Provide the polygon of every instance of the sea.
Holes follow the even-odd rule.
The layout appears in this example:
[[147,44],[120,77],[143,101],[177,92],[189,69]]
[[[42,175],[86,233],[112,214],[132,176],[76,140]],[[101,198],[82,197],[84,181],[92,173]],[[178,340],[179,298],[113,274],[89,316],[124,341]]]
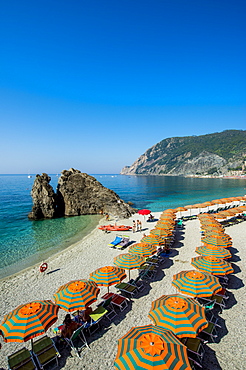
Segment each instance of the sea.
[[[89,215],[37,221],[29,221],[28,214],[32,208],[31,190],[35,179],[35,175],[21,174],[23,175],[0,175],[0,278],[3,278],[44,260],[48,257],[63,250],[69,246],[79,241],[96,227],[101,217],[97,215]],[[163,211],[164,209],[198,203],[220,198],[246,195],[246,179],[198,178],[170,176],[132,176],[113,174],[97,174],[93,176],[104,186],[113,190],[126,202],[131,201],[136,209],[148,208],[152,211]],[[51,173],[51,184],[55,190],[60,176]]]

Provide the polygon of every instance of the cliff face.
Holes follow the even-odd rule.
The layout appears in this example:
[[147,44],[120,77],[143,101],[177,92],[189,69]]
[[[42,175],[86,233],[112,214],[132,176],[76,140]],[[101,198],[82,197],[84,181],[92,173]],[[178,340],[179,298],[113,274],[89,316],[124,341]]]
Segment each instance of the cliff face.
[[127,166],[122,169],[121,174],[129,175],[144,174],[157,175],[155,174],[180,175],[184,175],[229,174],[232,169],[242,169],[245,167],[246,153],[246,131],[229,130],[221,133],[190,137],[170,138],[164,140],[158,143],[149,149],[134,162],[131,166]]
[[87,174],[71,168],[72,169],[62,171],[62,174],[58,181],[57,193],[55,194],[52,187],[49,185],[50,179],[47,174],[37,175],[32,189],[33,207],[28,217],[35,220],[46,218],[51,218],[65,216],[74,216],[91,214],[108,213],[125,218],[134,213],[134,209],[127,204],[113,191],[106,188],[93,177]]

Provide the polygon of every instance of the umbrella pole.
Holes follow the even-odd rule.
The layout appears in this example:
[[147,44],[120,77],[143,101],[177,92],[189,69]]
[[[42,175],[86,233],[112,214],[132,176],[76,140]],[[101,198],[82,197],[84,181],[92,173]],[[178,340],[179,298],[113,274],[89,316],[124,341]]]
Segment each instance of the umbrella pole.
[[108,294],[109,292],[109,284],[108,286]]
[[130,268],[129,270],[129,282],[130,280]]

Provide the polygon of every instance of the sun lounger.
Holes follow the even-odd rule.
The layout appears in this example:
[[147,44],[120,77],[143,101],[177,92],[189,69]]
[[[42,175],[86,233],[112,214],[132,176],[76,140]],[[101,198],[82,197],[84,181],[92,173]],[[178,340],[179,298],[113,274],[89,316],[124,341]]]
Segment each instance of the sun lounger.
[[60,357],[60,354],[57,349],[52,339],[47,336],[45,336],[34,342],[33,341],[32,351],[34,356],[38,364],[40,369],[44,369],[44,367],[48,364],[53,361],[56,361],[57,368],[58,366],[58,357]]
[[138,292],[138,288],[135,286],[128,283],[120,283],[115,286],[117,290],[121,292],[124,296],[124,294],[128,294],[132,297]]
[[89,345],[88,345],[84,334],[83,331],[85,329],[86,325],[86,323],[80,327],[76,330],[75,330],[70,338],[65,338],[66,343],[74,350],[78,358],[79,357],[81,359],[80,353],[81,353],[82,348],[86,346],[88,349],[89,347]]
[[116,236],[114,240],[115,241],[113,241],[107,245],[113,248],[115,248],[115,246],[119,244],[122,240],[122,237]]
[[99,324],[102,319],[107,313],[108,312],[107,309],[102,306],[99,306],[89,315],[91,319],[91,322],[86,324],[85,328],[88,329],[90,334],[91,334],[95,331],[100,328],[100,326]]
[[127,247],[129,243],[130,239],[129,237],[123,237],[120,243],[116,245],[116,248],[123,249]]
[[12,354],[7,357],[8,363],[8,369],[11,370],[37,370],[37,368],[33,359],[31,352],[26,349],[27,348],[22,348],[22,349]]
[[118,294],[112,293],[107,293],[101,298],[104,299],[109,299],[107,298],[112,297],[111,304],[120,309],[120,311],[122,311],[126,309],[128,305],[128,298],[125,297]]

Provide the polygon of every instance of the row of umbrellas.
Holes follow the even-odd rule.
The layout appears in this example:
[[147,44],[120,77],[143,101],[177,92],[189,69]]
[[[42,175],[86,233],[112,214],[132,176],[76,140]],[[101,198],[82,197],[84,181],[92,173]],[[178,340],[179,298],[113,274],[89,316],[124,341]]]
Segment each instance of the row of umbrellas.
[[[175,337],[194,337],[209,324],[206,320],[204,308],[196,301],[192,298],[178,295],[172,295],[170,296],[162,296],[153,302],[149,316],[155,325],[133,328],[124,336],[118,341],[118,351],[115,362],[115,369],[157,368],[164,369],[190,369],[186,348]],[[203,246],[196,248],[196,252],[202,256],[191,259],[191,264],[199,270],[183,271],[174,275],[172,284],[183,294],[196,297],[209,297],[221,290],[218,278],[212,275],[224,275],[233,272],[231,265],[224,260],[231,257],[230,253],[226,248],[232,245],[230,237],[225,234],[221,225],[214,220],[208,218],[203,220],[203,226],[204,238],[202,238]],[[223,204],[219,199],[214,204]],[[182,211],[179,208],[175,211]]]

